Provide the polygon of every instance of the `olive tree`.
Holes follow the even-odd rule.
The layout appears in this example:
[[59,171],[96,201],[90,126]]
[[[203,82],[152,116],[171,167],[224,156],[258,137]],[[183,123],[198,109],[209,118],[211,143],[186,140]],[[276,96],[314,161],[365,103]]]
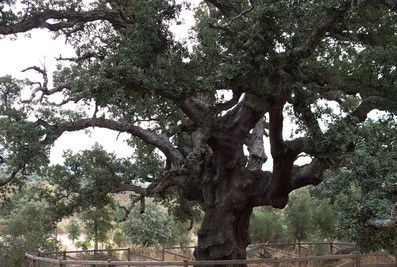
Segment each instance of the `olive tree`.
[[[36,0],[31,1],[2,1],[0,8],[0,36],[12,36],[39,28],[52,32],[56,37],[65,39],[77,52],[73,57],[59,56],[60,63],[51,83],[45,67],[33,66],[25,69],[42,75],[42,81],[19,81],[8,76],[1,79],[0,87],[1,137],[3,156],[12,168],[14,174],[1,180],[1,185],[12,182],[22,174],[39,169],[46,162],[49,148],[63,133],[98,127],[131,134],[130,144],[141,157],[127,180],[117,180],[118,184],[108,183],[108,190],[135,191],[134,205],[149,196],[169,196],[170,189],[178,200],[173,202],[189,215],[192,205],[199,204],[204,213],[195,254],[196,259],[246,259],[246,247],[250,242],[248,227],[253,208],[260,206],[285,207],[289,193],[298,188],[322,182],[326,169],[341,164],[340,157],[350,146],[350,135],[373,109],[396,112],[396,5],[391,0],[327,0],[323,1],[257,0],[202,0],[195,12],[196,22],[189,42],[175,39],[169,25],[181,23],[180,12],[184,7],[173,0],[92,1],[87,5],[82,1],[63,0],[59,1]],[[271,157],[272,171],[263,171],[262,166]],[[304,154],[310,159],[299,166],[294,162]],[[286,120],[295,126],[291,132],[284,131]],[[155,173],[145,167],[154,162],[158,163]],[[136,180],[145,181],[147,186],[138,187]],[[265,153],[264,142],[270,145],[270,150]]]

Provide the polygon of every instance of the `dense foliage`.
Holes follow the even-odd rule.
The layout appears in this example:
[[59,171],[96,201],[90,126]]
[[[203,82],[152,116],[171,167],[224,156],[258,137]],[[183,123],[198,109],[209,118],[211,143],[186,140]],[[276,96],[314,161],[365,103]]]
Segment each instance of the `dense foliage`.
[[[338,238],[347,238],[358,244],[361,249],[365,251],[384,249],[395,251],[395,242],[396,238],[395,223],[392,213],[393,208],[397,200],[397,166],[396,162],[397,156],[397,143],[396,118],[390,114],[376,121],[370,121],[360,126],[354,138],[355,148],[352,152],[345,155],[343,159],[346,163],[344,168],[328,173],[325,182],[313,190],[313,194],[330,201],[337,212]],[[388,223],[374,223],[378,221]]]
[[[188,232],[186,231],[187,227],[182,225],[178,225],[170,215],[161,207],[154,204],[150,204],[146,212],[140,214],[139,210],[134,210],[130,217],[126,221],[122,223],[122,228],[126,238],[131,243],[145,246],[162,245],[164,246],[169,245],[189,245],[190,238]],[[187,239],[187,242],[182,242]]]
[[0,207],[0,266],[20,266],[23,259],[23,255],[28,251],[44,251],[42,250],[53,251],[58,249],[58,243],[55,238],[56,224],[48,210],[48,203],[38,200],[35,196],[37,192],[35,189],[39,184],[33,184],[32,186],[12,195],[8,201],[3,203]]
[[[389,0],[327,0],[323,1],[257,0],[202,0],[195,10],[195,22],[189,42],[176,39],[170,29],[170,25],[180,23],[179,15],[184,6],[173,0],[92,1],[86,5],[84,1],[63,0],[59,1],[36,0],[32,1],[3,1],[0,5],[0,36],[11,36],[38,28],[45,28],[74,47],[75,55],[71,57],[60,56],[52,85],[45,67],[32,66],[25,69],[42,75],[42,81],[21,81],[8,76],[0,78],[0,139],[2,158],[10,166],[10,175],[0,178],[1,191],[6,190],[32,172],[43,172],[48,162],[48,152],[54,142],[66,132],[99,127],[130,134],[129,144],[135,148],[136,157],[119,161],[106,154],[86,155],[101,163],[90,169],[79,156],[67,163],[68,169],[53,167],[50,176],[61,185],[54,193],[59,217],[83,208],[81,199],[87,198],[87,206],[97,202],[99,208],[108,205],[108,193],[125,191],[132,194],[131,205],[124,206],[125,215],[129,214],[137,202],[144,211],[146,197],[162,197],[173,210],[186,220],[193,218],[199,206],[205,214],[198,235],[196,259],[244,259],[249,239],[248,229],[253,207],[268,206],[282,208],[286,206],[291,192],[301,187],[322,183],[326,170],[352,167],[353,177],[368,177],[377,173],[373,168],[386,169],[395,164],[395,156],[379,163],[365,155],[372,152],[373,136],[368,135],[368,142],[358,142],[355,138],[370,112],[376,109],[394,114],[397,108],[396,71],[397,43],[396,4]],[[363,198],[365,220],[382,215],[373,206],[379,205],[385,211],[390,205],[380,200]],[[367,196],[387,196],[393,192],[375,190],[365,183],[357,182]],[[272,171],[263,171],[262,166],[271,157]],[[284,117],[289,117],[294,130],[286,131]],[[355,154],[351,162],[345,160],[344,155],[353,150]],[[294,164],[303,155],[309,160],[300,165]],[[305,234],[295,232],[299,240]],[[264,141],[271,146],[266,152]],[[370,161],[366,166],[360,159]],[[376,186],[382,188],[384,184],[379,182]]]

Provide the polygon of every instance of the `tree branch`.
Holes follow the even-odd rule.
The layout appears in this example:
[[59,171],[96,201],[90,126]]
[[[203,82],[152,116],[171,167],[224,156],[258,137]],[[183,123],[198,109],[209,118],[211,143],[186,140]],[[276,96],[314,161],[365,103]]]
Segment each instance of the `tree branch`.
[[295,189],[303,187],[307,185],[316,185],[323,181],[323,175],[325,171],[328,167],[328,165],[318,159],[313,159],[311,163],[305,165],[299,166],[294,166],[292,171],[291,186],[291,191]]
[[271,152],[273,159],[274,159],[278,158],[280,154],[283,150],[284,144],[283,135],[282,137],[283,127],[283,113],[282,115],[283,110],[282,107],[277,107],[269,111],[269,115],[270,119],[269,124],[269,135],[271,148]]
[[43,84],[39,83],[32,83],[32,85],[34,84],[38,84],[38,87],[34,88],[30,98],[27,100],[21,102],[25,103],[29,103],[32,102],[38,92],[42,92],[40,99],[41,102],[45,96],[49,96],[56,93],[61,92],[65,89],[70,89],[70,86],[67,84],[62,84],[52,89],[48,89],[48,77],[47,70],[36,66],[31,66],[21,71],[25,72],[29,70],[34,70],[42,74],[43,78]]
[[[0,34],[6,35],[24,32],[37,28],[45,28],[51,31],[56,31],[77,26],[77,24],[91,22],[99,20],[105,20],[110,22],[114,27],[119,28],[124,26],[124,21],[117,10],[103,9],[85,11],[65,10],[50,10],[48,9],[41,12],[37,12],[32,15],[24,17],[18,22],[10,24],[0,24]],[[58,20],[59,22],[52,23],[46,22],[49,20]]]
[[50,131],[54,140],[60,136],[67,131],[76,131],[85,129],[91,127],[96,127],[105,128],[116,131],[129,133],[134,136],[139,138],[145,142],[151,144],[155,146],[162,151],[167,158],[171,160],[174,165],[179,165],[183,159],[183,155],[173,146],[168,138],[164,135],[159,135],[155,133],[150,131],[126,122],[115,121],[100,117],[102,118],[90,118],[82,119],[70,122],[65,122],[61,124],[57,125],[50,125],[44,121],[39,119],[37,123]]
[[233,98],[228,101],[224,103],[220,103],[216,105],[214,109],[216,114],[222,111],[227,110],[238,104],[238,102],[242,94],[240,93],[233,93]]
[[19,172],[20,172],[21,168],[18,168],[14,170],[7,178],[3,180],[2,178],[0,181],[0,187],[4,186],[12,182],[16,177]]
[[265,112],[256,106],[253,102],[252,96],[246,94],[243,99],[223,116],[216,123],[217,125],[215,127],[222,125],[223,129],[218,129],[221,134],[227,132],[230,137],[230,133],[233,133],[233,141],[240,142],[245,142],[250,130],[254,128],[257,123],[263,116]]
[[377,228],[397,228],[397,202],[396,202],[393,207],[391,213],[390,219],[381,220],[379,219],[370,220],[368,221],[368,225],[373,226]]
[[371,96],[366,98],[365,98],[359,106],[351,113],[349,117],[354,117],[358,118],[358,120],[362,122],[363,121],[367,118],[367,114],[371,111],[375,109],[390,111],[394,111],[393,112],[397,111],[397,102],[395,101],[390,101],[389,99],[385,99],[381,97],[375,96]]
[[233,5],[231,1],[229,0],[206,0],[205,2],[212,4],[214,6],[219,9],[220,12],[226,16],[229,16],[233,10]]
[[331,14],[319,22],[316,27],[312,32],[305,42],[300,46],[294,48],[287,53],[288,57],[293,61],[298,61],[302,59],[306,58],[312,55],[315,49],[324,37],[332,28],[337,22],[341,21],[344,16],[350,9],[353,1],[349,0],[344,0],[340,5],[338,9],[334,9]]

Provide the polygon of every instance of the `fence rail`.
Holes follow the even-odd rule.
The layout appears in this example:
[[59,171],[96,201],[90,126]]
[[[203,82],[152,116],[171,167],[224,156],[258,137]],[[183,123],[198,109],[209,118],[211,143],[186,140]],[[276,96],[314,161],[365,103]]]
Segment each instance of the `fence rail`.
[[182,261],[114,261],[110,260],[106,261],[82,260],[73,260],[53,259],[31,255],[27,253],[25,257],[33,262],[43,262],[56,264],[59,266],[66,266],[69,264],[77,265],[79,264],[84,265],[107,266],[177,266],[190,266],[194,265],[197,266],[220,265],[251,265],[267,263],[291,263],[296,262],[319,261],[332,260],[349,259],[355,261],[357,267],[361,257],[358,253],[357,255],[351,254],[321,256],[289,258],[263,259],[241,260],[226,260],[204,261],[190,261],[186,260]]
[[[333,266],[342,267],[386,267],[397,266],[397,262],[389,263],[383,264],[379,263],[373,264],[366,264],[362,263],[362,258],[367,256],[384,257],[391,257],[389,253],[384,252],[380,252],[363,255],[359,254],[342,254],[309,256],[303,257],[291,257],[292,253],[287,257],[272,258],[264,259],[231,260],[201,261],[195,261],[188,257],[181,257],[181,260],[173,260],[171,261],[165,260],[164,255],[168,253],[172,255],[183,256],[168,250],[175,249],[191,249],[195,247],[170,247],[163,248],[161,260],[133,253],[128,249],[76,251],[51,252],[34,254],[30,253],[25,253],[25,267],[54,267],[89,266],[109,266],[113,267],[120,266],[182,266],[186,267],[193,266],[211,266],[222,265],[226,266],[243,265],[258,265],[273,264],[279,266],[276,264],[298,264],[310,262],[317,264],[312,266],[323,266],[323,262],[336,261]],[[128,260],[117,260],[111,259],[103,260],[82,260],[71,257],[67,254],[76,253],[117,252],[119,251],[126,252],[128,256]],[[261,247],[270,248],[278,246],[287,245],[307,246],[315,244],[330,244],[328,243],[301,243],[299,244],[258,244],[253,248]],[[136,254],[145,260],[131,261],[131,255]],[[63,257],[60,259],[48,258],[52,256],[57,257]]]

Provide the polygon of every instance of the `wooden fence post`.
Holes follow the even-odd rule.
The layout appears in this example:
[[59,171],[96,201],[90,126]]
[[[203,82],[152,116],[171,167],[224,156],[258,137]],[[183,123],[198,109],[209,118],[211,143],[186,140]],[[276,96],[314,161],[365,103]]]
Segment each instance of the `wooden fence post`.
[[188,267],[188,260],[183,260],[184,264],[183,266],[186,267]]
[[298,256],[301,257],[301,244],[299,240],[298,245]]
[[330,245],[330,254],[333,255],[333,243],[331,240]]
[[356,256],[356,265],[354,266],[359,267],[361,266],[361,257],[359,253],[357,253]]
[[[301,244],[299,240],[298,243],[298,256],[301,257]],[[298,264],[299,267],[301,267],[301,261],[299,261]]]
[[[128,248],[127,251],[127,260],[130,261],[131,261],[131,248]],[[128,267],[132,266],[129,264],[128,264]]]
[[[66,251],[65,249],[62,253],[62,259],[65,260],[67,259],[66,252]],[[59,265],[60,267],[64,267],[67,265],[59,263]]]

